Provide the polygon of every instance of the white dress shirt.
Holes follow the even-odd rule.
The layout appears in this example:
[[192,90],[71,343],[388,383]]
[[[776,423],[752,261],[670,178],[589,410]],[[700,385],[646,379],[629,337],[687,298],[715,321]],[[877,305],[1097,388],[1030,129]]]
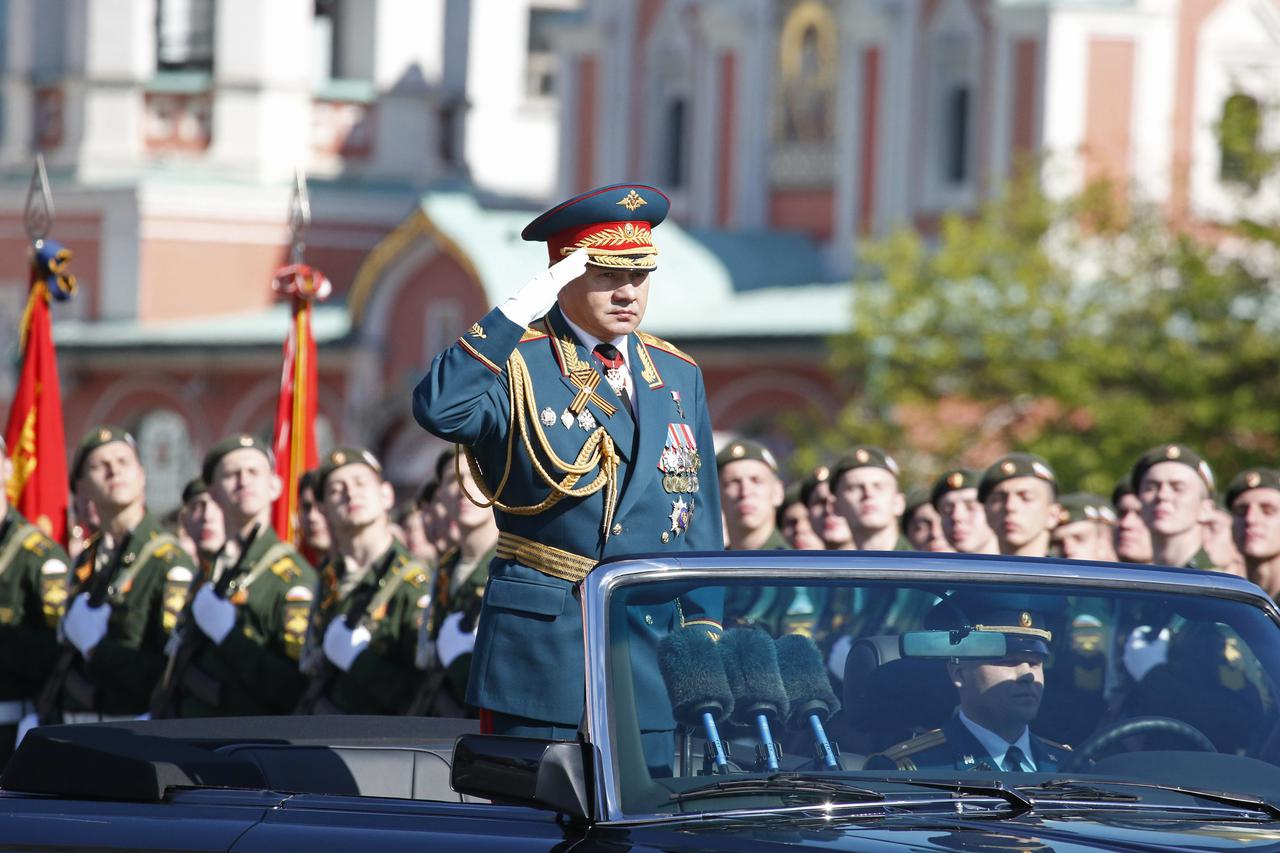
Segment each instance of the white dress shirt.
[[963,725],[969,730],[995,761],[998,767],[1007,771],[1014,768],[1004,768],[1004,758],[1010,746],[1017,746],[1022,752],[1024,757],[1022,771],[1035,772],[1036,768],[1031,748],[1029,728],[1025,726],[1018,740],[1011,743],[1001,736],[969,719],[961,709],[958,716]]

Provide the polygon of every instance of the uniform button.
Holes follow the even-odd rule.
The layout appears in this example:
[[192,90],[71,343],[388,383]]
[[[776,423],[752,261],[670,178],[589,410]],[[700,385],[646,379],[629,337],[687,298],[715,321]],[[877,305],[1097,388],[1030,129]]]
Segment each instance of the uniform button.
[[644,620],[646,624],[652,625],[654,621],[652,615],[646,613]]
[[623,531],[623,526],[619,523],[615,523],[612,529],[612,535],[621,535]]
[[665,544],[670,541],[670,534],[668,531],[664,531],[661,535],[661,541]]

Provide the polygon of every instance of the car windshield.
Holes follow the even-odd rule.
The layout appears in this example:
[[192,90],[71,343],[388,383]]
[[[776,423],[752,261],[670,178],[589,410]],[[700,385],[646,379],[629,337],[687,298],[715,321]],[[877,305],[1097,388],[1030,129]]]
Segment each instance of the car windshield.
[[[1157,790],[1133,782],[1239,794],[1280,804],[1280,694],[1280,628],[1258,602],[1210,595],[1192,585],[1115,588],[1035,583],[910,580],[731,578],[712,583],[670,582],[620,584],[608,598],[608,696],[614,770],[625,813],[665,814],[761,807],[809,799],[870,802],[922,780],[1032,791],[1038,802],[1080,800],[1080,792],[1115,802],[1149,802]],[[1189,807],[1209,808],[1205,798],[1183,796]],[[914,787],[937,798],[940,788]]]

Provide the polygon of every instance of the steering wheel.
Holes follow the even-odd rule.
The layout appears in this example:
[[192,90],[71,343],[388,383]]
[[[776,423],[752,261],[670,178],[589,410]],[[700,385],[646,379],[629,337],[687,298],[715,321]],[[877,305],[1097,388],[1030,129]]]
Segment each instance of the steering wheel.
[[1115,723],[1092,735],[1068,754],[1059,769],[1068,772],[1077,770],[1091,762],[1121,740],[1135,735],[1162,734],[1176,736],[1197,751],[1214,752],[1218,751],[1210,739],[1200,730],[1188,723],[1177,719],[1158,716],[1140,716]]

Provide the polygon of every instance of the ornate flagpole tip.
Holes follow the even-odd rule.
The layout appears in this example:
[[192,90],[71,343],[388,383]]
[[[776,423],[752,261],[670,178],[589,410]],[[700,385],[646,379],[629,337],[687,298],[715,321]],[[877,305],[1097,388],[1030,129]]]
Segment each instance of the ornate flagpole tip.
[[293,264],[302,263],[306,232],[311,220],[311,214],[306,179],[301,170],[295,170],[295,180],[290,198],[289,211],[290,241],[290,259]]
[[54,216],[54,209],[52,196],[42,153],[37,153],[36,159],[26,199],[24,213],[24,222],[27,234],[37,248],[47,236],[52,227]]

